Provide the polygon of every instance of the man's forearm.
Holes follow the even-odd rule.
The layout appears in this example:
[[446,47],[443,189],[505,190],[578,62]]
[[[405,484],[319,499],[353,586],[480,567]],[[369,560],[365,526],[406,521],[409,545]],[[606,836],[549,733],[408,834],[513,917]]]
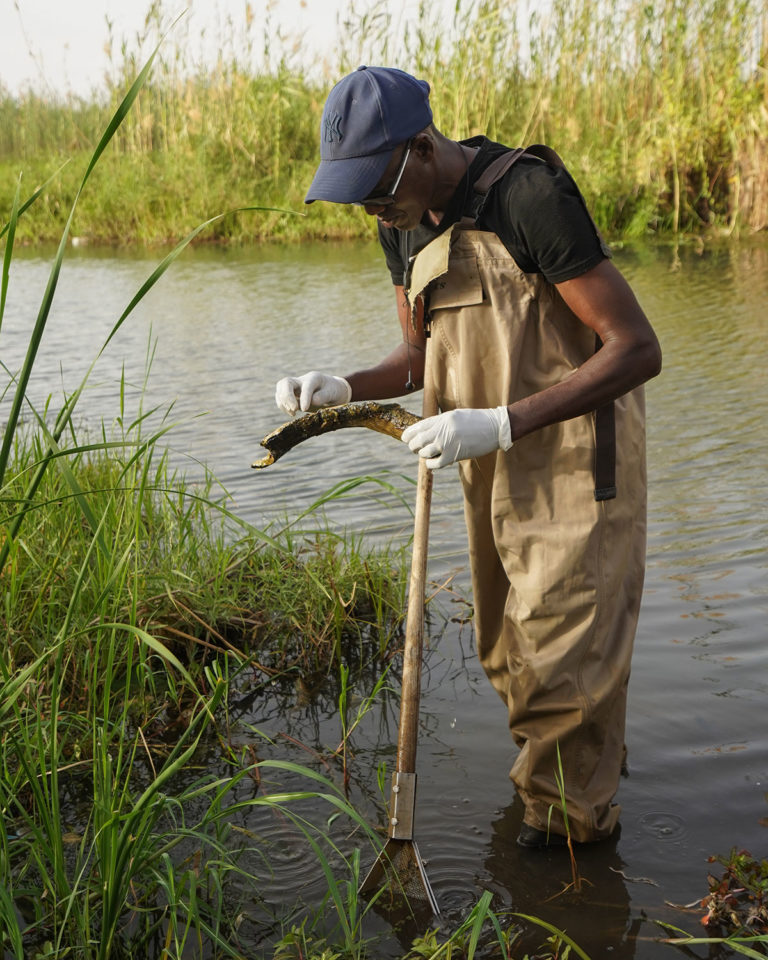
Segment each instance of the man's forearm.
[[657,345],[649,341],[646,349],[636,345],[630,353],[620,343],[612,342],[603,345],[599,351],[563,381],[509,405],[508,409],[513,441],[544,427],[588,413],[625,394],[657,374],[659,363]]
[[413,384],[413,389],[419,389],[423,386],[424,352],[419,345],[401,343],[377,366],[358,371],[345,377],[352,389],[352,401],[379,400],[398,397],[410,392],[406,386],[409,382]]

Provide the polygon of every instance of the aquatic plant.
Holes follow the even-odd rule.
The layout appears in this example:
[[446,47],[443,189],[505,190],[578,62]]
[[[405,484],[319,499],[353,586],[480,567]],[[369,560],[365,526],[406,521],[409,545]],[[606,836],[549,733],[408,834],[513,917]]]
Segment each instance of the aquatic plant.
[[[491,908],[492,895],[489,891],[485,891],[462,923],[445,939],[438,935],[438,930],[428,930],[423,936],[415,938],[410,951],[405,955],[404,960],[449,960],[462,958],[473,960],[480,946],[486,948],[491,944],[500,948],[503,957],[510,957],[509,948],[516,937],[517,931],[510,933],[503,929],[499,917]],[[489,942],[482,935],[486,925],[491,927],[492,938]]]
[[[244,900],[258,902],[270,875],[268,847],[256,836],[246,845],[231,829],[246,809],[273,808],[291,820],[304,835],[326,877],[329,897],[348,945],[358,942],[359,907],[350,910],[341,894],[346,858],[330,838],[330,831],[314,824],[298,811],[309,800],[329,804],[332,818],[343,816],[365,836],[369,828],[328,779],[298,765],[265,762],[245,766],[223,779],[204,774],[190,778],[188,771],[228,686],[214,666],[206,671],[211,696],[201,699],[165,760],[157,761],[147,752],[141,729],[127,735],[131,724],[127,709],[122,717],[100,722],[98,712],[80,718],[83,725],[93,724],[93,745],[88,758],[65,764],[69,716],[38,717],[29,703],[17,703],[13,713],[16,735],[9,738],[10,723],[3,724],[3,780],[0,791],[3,850],[0,859],[4,895],[0,904],[0,945],[8,944],[20,958],[30,949],[60,957],[74,951],[85,957],[104,958],[136,953],[181,957],[196,944],[215,948],[223,956],[243,956],[237,929],[253,910]],[[307,781],[308,788],[293,791],[265,788],[245,799],[238,796],[239,782],[257,773],[260,784],[271,770],[287,770]],[[120,656],[120,637],[116,632],[113,645],[93,661],[105,682],[103,710],[108,711],[121,689],[105,667]],[[90,813],[68,830],[61,795],[79,782],[90,799]]]
[[552,946],[551,957],[556,960],[561,957],[566,958],[573,954],[583,960],[590,960],[589,955],[570,937],[563,931],[559,929],[552,924],[537,917],[522,913],[514,912],[510,915],[533,925],[541,928],[550,934],[548,941]]
[[[557,806],[564,826],[567,846],[569,853],[572,877],[571,884],[575,893],[581,892],[582,880],[575,857],[567,809],[567,800],[565,784],[565,777],[558,741],[556,745],[556,754],[557,766],[554,772],[554,776],[560,799]],[[556,806],[553,804],[549,806],[547,829],[549,833],[551,818]]]
[[[497,956],[497,948],[501,957],[513,960],[512,950],[521,932],[521,920],[528,926],[538,927],[549,935],[536,954],[537,960],[564,960],[572,955],[584,960],[590,960],[589,955],[564,932],[548,922],[526,914],[512,911],[495,912],[492,908],[492,893],[485,891],[466,918],[448,938],[442,939],[436,930],[430,930],[414,940],[411,950],[404,956],[403,960],[471,960],[480,952],[482,956]],[[491,928],[490,937],[484,934],[486,926]],[[528,953],[519,960],[529,960]]]
[[726,936],[694,935],[668,922],[656,921],[670,935],[661,941],[667,944],[683,947],[698,945],[720,945],[728,947],[737,954],[754,958],[768,957],[768,859],[756,860],[748,851],[733,848],[727,856],[713,856],[708,859],[712,863],[718,863],[725,868],[721,876],[708,875],[709,892],[699,903],[700,908],[706,911],[700,922],[707,929],[716,928]]
[[[661,942],[675,946],[684,947],[699,945],[721,946],[729,948],[737,954],[759,960],[763,960],[768,954],[762,947],[768,947],[768,937],[761,935],[735,933],[725,937],[713,937],[692,935],[673,925],[665,922],[657,921],[666,931],[677,935],[666,938]],[[754,949],[761,946],[761,950]]]
[[723,944],[743,956],[762,958],[768,955],[768,859],[755,859],[748,851],[733,848],[727,856],[713,856],[708,859],[712,863],[718,863],[725,868],[721,876],[708,875],[709,893],[700,901],[700,907],[707,912],[701,918],[701,924],[708,929],[714,928],[724,932],[725,936],[695,936],[669,923],[659,922],[660,926],[677,936],[668,937],[663,942],[679,946],[702,944]]
[[708,875],[709,894],[702,902],[702,907],[707,911],[701,922],[705,926],[722,926],[728,929],[746,929],[762,934],[768,934],[768,859],[755,859],[748,851],[733,848],[728,856],[714,856],[710,858],[710,863],[718,863],[725,868],[721,877]]

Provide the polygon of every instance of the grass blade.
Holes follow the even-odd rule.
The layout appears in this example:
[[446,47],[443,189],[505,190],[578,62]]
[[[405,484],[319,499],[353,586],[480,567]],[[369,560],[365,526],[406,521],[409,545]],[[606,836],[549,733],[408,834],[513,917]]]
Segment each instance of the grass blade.
[[741,936],[734,934],[728,937],[694,937],[682,929],[672,924],[657,919],[656,923],[668,932],[673,932],[681,935],[677,937],[666,939],[662,942],[680,946],[697,945],[726,945],[741,955],[758,960],[765,960],[766,953],[753,950],[748,944],[752,943],[761,944],[768,944],[768,935]]
[[24,960],[22,937],[18,924],[13,903],[6,889],[0,883],[0,918],[3,935],[0,941],[0,947],[6,936],[10,943],[14,960]]
[[3,261],[2,278],[0,282],[0,328],[1,330],[7,296],[11,260],[19,211],[20,182],[17,182],[12,208],[11,215],[8,226],[9,231],[4,253]]
[[188,672],[178,659],[163,643],[140,628],[129,624],[121,623],[107,623],[102,625],[104,628],[127,632],[132,634],[145,645],[158,654],[178,671],[190,685],[190,689],[195,689],[196,685]]
[[4,480],[12,442],[18,423],[28,384],[45,327],[50,313],[75,212],[80,196],[99,158],[119,127],[144,84],[159,48],[159,45],[153,52],[114,114],[92,155],[74,199],[62,234],[43,298],[28,346],[27,352],[18,381],[5,429],[3,443],[0,449],[0,487]]
[[543,928],[563,941],[583,960],[590,960],[589,955],[584,952],[575,942],[562,931],[552,924],[534,916],[516,912],[511,914]]

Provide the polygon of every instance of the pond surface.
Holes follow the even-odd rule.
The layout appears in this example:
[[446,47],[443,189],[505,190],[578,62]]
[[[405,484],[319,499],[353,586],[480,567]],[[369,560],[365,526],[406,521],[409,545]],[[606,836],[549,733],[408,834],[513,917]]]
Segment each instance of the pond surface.
[[[616,252],[616,262],[628,277],[663,342],[665,371],[648,386],[649,533],[647,578],[631,681],[627,736],[630,773],[620,784],[621,832],[611,841],[578,851],[583,893],[562,892],[571,877],[565,852],[522,852],[514,844],[522,813],[507,775],[516,751],[506,731],[506,710],[487,682],[473,654],[471,626],[448,619],[466,608],[446,602],[433,619],[423,685],[416,837],[448,931],[488,889],[497,908],[535,914],[565,929],[591,956],[649,960],[675,951],[659,944],[659,919],[701,934],[700,911],[678,908],[707,894],[708,856],[744,847],[757,857],[768,855],[768,451],[768,244],[744,241],[705,249],[654,246]],[[119,381],[124,367],[129,407],[139,403],[149,348],[155,354],[143,404],[167,406],[178,425],[169,436],[174,461],[192,477],[207,463],[230,494],[234,512],[256,526],[297,514],[335,484],[362,474],[385,478],[412,500],[416,461],[401,444],[367,431],[346,431],[309,441],[266,472],[251,471],[260,439],[284,419],[273,405],[274,382],[281,376],[315,368],[343,374],[377,359],[397,341],[393,293],[376,247],[325,246],[236,251],[201,249],[185,253],[125,324],[96,365],[78,418],[82,428],[112,421],[119,413]],[[30,393],[37,401],[75,387],[124,308],[161,255],[87,250],[75,249],[67,257]],[[276,746],[259,754],[309,764],[312,750],[333,750],[342,736],[333,697],[302,707],[279,697],[248,696],[245,688],[233,714],[243,722],[276,738]],[[430,578],[469,596],[458,476],[450,468],[436,476],[430,547]],[[13,264],[10,295],[0,342],[7,367],[19,367],[50,268],[50,256],[22,251]],[[377,766],[392,759],[397,735],[397,697],[391,696],[356,733],[351,764],[353,799],[376,823]],[[327,510],[332,523],[382,542],[406,542],[411,515],[396,499],[371,483]],[[277,841],[267,899],[278,905],[323,889],[322,876],[307,863],[307,847],[283,822],[244,823]],[[381,944],[380,957],[402,956],[402,947],[392,935]],[[728,956],[722,951],[697,948],[696,956]],[[319,768],[337,778],[338,768],[325,762]],[[418,412],[418,398],[403,403]]]

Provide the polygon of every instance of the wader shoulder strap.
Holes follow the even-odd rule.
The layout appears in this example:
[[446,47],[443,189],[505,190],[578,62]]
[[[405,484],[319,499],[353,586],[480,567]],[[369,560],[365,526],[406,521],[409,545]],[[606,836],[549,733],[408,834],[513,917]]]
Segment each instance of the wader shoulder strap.
[[483,208],[490,188],[501,179],[514,164],[523,156],[531,157],[561,168],[566,169],[563,161],[553,149],[544,145],[537,144],[528,147],[511,149],[501,154],[491,162],[474,183],[473,187],[474,197],[471,217],[464,218],[463,224],[467,226],[478,219]]
[[493,161],[488,166],[474,183],[473,187],[474,193],[485,195],[493,184],[497,182],[526,151],[524,148],[517,148],[508,151],[500,155]]
[[503,177],[506,173],[525,152],[525,148],[516,148],[501,154],[494,160],[488,166],[474,183],[473,188],[474,197],[472,202],[471,215],[462,219],[461,224],[465,227],[472,227],[478,219],[484,206],[490,188]]
[[[615,410],[614,402],[609,402],[594,412],[595,423],[594,496],[596,501],[613,499],[617,496],[616,479],[616,455]],[[502,154],[489,164],[475,183],[473,188],[475,196],[472,207],[472,216],[463,219],[461,226],[470,227],[475,224],[481,213],[489,191],[522,156],[532,157],[558,168],[566,169],[563,161],[553,148],[540,144],[535,144],[524,148],[512,149]],[[600,338],[596,337],[595,352],[603,346]]]

